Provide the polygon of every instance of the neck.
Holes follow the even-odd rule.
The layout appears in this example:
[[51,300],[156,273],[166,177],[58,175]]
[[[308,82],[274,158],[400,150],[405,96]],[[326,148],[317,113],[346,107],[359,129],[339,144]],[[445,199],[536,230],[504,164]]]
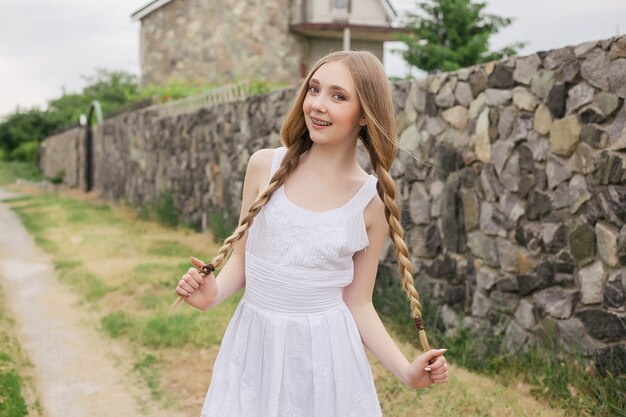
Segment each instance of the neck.
[[353,173],[359,166],[356,156],[356,141],[349,141],[333,144],[323,144],[313,143],[311,147],[303,156],[301,164],[314,172],[324,176],[344,175]]

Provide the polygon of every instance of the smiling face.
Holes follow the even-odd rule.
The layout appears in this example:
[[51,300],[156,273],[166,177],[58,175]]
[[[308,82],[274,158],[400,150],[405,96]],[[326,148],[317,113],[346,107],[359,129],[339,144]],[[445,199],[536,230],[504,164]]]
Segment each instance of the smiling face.
[[315,71],[310,79],[307,92],[302,105],[305,121],[311,140],[317,143],[334,143],[346,140],[355,140],[362,127],[366,124],[365,117],[361,116],[362,111],[354,83],[346,66],[340,62],[326,62]]

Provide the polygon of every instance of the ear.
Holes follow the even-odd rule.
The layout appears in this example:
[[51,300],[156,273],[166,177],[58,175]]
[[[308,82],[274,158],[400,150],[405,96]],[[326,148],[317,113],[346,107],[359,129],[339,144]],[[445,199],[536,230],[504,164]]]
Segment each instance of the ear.
[[365,126],[367,123],[367,119],[365,114],[363,114],[360,119],[359,121],[359,125],[361,126]]

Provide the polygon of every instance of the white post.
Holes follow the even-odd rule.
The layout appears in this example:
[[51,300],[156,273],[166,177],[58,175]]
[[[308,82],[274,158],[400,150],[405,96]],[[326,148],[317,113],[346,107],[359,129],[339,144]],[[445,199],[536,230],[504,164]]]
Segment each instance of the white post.
[[343,50],[345,51],[349,51],[350,49],[350,28],[346,26],[344,29],[343,34]]

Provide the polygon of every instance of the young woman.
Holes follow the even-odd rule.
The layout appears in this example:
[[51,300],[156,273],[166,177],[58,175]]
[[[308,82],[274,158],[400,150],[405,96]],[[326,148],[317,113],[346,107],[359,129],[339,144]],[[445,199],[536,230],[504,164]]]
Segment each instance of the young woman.
[[[281,148],[257,150],[250,158],[245,178],[239,227],[224,243],[210,265],[192,257],[195,267],[183,275],[176,288],[177,294],[189,304],[203,310],[215,307],[245,285],[245,292],[224,335],[201,416],[282,417],[377,417],[382,415],[364,345],[406,386],[416,388],[448,381],[448,368],[443,354],[445,349],[430,349],[423,328],[418,294],[413,285],[412,270],[395,200],[396,190],[389,169],[397,154],[396,130],[390,89],[382,64],[370,52],[337,52],[328,55],[316,63],[304,81],[281,129]],[[387,332],[372,304],[373,289],[384,240],[388,234],[394,243],[404,289],[407,293],[424,352],[412,361],[407,360]],[[370,156],[373,174],[366,173],[357,163],[356,148],[360,139]],[[211,271],[223,265],[219,277],[215,280]],[[224,262],[231,249],[233,254]]]

